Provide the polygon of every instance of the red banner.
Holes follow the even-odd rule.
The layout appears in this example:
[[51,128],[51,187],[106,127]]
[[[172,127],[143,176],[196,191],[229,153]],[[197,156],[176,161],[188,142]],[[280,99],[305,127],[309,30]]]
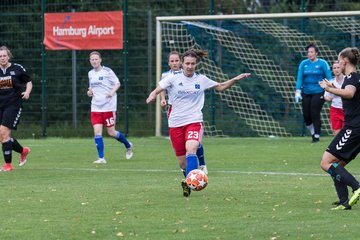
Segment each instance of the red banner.
[[45,22],[45,29],[44,44],[47,50],[83,50],[106,49],[123,49],[123,15],[122,11],[113,11],[111,12],[80,12],[58,13],[46,13],[44,18]]

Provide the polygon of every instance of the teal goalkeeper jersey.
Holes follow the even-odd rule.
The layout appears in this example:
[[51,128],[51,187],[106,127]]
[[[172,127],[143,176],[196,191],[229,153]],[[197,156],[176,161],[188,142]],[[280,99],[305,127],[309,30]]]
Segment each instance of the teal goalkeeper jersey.
[[325,91],[320,87],[319,83],[322,79],[327,78],[325,79],[332,80],[332,76],[329,64],[325,60],[318,58],[318,61],[312,62],[308,59],[302,61],[299,66],[298,71],[296,85],[296,90],[301,89],[303,93],[308,94],[315,94],[320,93]]

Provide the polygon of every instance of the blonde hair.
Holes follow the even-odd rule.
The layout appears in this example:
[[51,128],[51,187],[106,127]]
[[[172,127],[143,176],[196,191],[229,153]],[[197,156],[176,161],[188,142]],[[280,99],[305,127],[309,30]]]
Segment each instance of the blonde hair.
[[1,50],[5,50],[7,53],[10,60],[11,58],[12,60],[13,56],[10,50],[8,50],[10,49],[5,46],[1,46],[0,48],[0,52]]

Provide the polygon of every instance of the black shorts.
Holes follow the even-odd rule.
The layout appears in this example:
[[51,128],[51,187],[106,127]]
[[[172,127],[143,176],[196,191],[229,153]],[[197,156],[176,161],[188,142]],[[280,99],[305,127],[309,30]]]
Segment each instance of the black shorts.
[[19,123],[22,110],[21,108],[7,107],[2,107],[4,108],[0,108],[0,124],[10,129],[16,130]]
[[326,150],[326,151],[330,153],[340,160],[345,162],[348,163],[356,157],[360,151],[360,128],[356,128],[345,126],[344,126],[342,130],[336,135]]

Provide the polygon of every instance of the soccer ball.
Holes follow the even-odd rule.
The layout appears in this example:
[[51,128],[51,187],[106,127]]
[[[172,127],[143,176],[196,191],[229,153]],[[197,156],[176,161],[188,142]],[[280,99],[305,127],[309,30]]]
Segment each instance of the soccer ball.
[[186,182],[190,189],[195,191],[199,191],[203,189],[207,186],[208,182],[208,178],[206,174],[201,170],[200,169],[196,169],[189,172],[186,178]]

